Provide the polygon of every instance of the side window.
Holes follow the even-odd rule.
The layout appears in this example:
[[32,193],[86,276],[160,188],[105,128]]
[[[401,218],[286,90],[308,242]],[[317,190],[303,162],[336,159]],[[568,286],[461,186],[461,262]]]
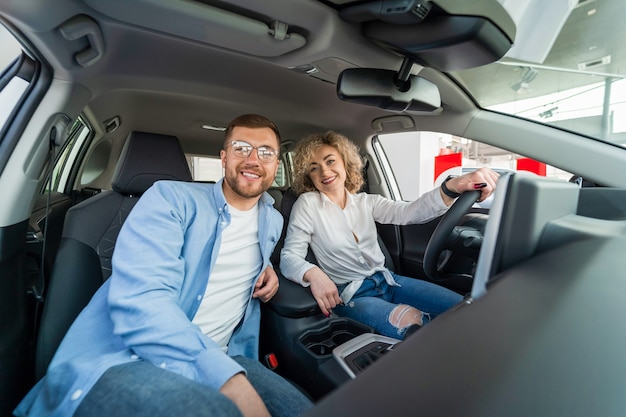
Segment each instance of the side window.
[[10,32],[8,32],[4,26],[0,25],[0,44],[2,47],[0,50],[0,68],[4,69],[20,55],[22,51],[20,45]]
[[68,138],[61,152],[56,159],[51,178],[52,182],[52,190],[59,192],[68,192],[71,188],[71,183],[76,167],[75,163],[78,159],[80,152],[85,148],[85,144],[91,133],[89,127],[83,122],[81,118],[77,118],[69,132]]
[[501,173],[520,171],[529,171],[543,176],[560,178],[567,182],[572,174],[534,160],[486,144],[456,136],[434,132],[407,132],[394,134],[380,135],[374,139],[374,149],[379,153],[378,157],[391,173],[395,181],[391,180],[392,194],[396,199],[413,200],[438,185],[449,175],[461,175],[486,165]]
[[16,60],[20,57],[22,50],[20,45],[10,32],[6,28],[0,24],[0,74],[2,75],[0,79],[0,132],[1,132],[23,96],[29,85],[28,81],[18,76],[16,72],[19,66],[15,65]]
[[187,155],[187,160],[189,165],[193,180],[201,182],[215,182],[221,178],[223,174],[221,159],[217,157],[210,157],[194,155]]
[[283,160],[281,160],[279,164],[278,170],[273,183],[272,186],[273,187],[281,188],[286,186],[288,183],[287,174],[285,164]]

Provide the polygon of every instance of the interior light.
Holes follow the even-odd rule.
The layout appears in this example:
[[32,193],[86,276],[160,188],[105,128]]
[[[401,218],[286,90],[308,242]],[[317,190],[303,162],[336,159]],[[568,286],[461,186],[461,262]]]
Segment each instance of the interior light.
[[208,124],[204,124],[200,127],[202,127],[202,129],[216,131],[225,131],[226,129],[226,127],[210,125]]

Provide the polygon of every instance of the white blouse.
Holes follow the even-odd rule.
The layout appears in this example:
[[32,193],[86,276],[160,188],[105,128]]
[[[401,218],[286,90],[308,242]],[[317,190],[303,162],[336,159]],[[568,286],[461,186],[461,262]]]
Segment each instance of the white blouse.
[[281,251],[280,270],[285,277],[304,286],[309,286],[308,282],[303,281],[304,274],[315,265],[305,260],[309,244],[321,269],[338,285],[350,283],[341,294],[342,302],[347,303],[358,289],[364,279],[382,270],[389,285],[397,285],[384,265],[386,259],[379,246],[375,222],[400,225],[424,223],[446,212],[448,208],[443,201],[438,188],[424,194],[413,202],[393,201],[378,195],[364,193],[354,194],[346,192],[346,206],[343,210],[322,193],[315,191],[302,194],[293,205],[289,221],[284,247]]

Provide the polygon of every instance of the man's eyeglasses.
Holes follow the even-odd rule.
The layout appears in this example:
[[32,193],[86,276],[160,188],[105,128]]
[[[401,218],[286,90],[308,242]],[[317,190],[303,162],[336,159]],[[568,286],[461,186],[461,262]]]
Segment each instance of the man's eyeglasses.
[[249,157],[253,150],[256,149],[259,161],[267,163],[272,162],[277,158],[278,152],[272,148],[267,146],[262,146],[256,147],[244,141],[236,140],[229,143],[235,155],[242,158],[246,158]]

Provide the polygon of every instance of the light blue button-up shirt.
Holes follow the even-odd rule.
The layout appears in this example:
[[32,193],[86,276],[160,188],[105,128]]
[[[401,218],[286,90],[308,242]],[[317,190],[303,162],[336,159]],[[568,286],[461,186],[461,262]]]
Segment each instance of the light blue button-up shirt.
[[[218,389],[235,374],[244,371],[230,356],[242,355],[257,359],[260,318],[259,300],[252,299],[253,285],[250,289],[250,299],[243,319],[232,335],[226,354],[191,321],[199,307],[218,254],[222,230],[230,224],[230,217],[220,181],[216,185],[167,181],[158,181],[139,200],[122,227],[115,247],[112,276],[101,287],[73,324],[61,344],[49,367],[47,374],[29,393],[15,411],[19,415],[70,416],[101,375],[110,367],[136,360],[144,360],[211,387]],[[259,243],[263,261],[262,272],[270,264],[269,258],[280,236],[283,220],[279,212],[274,209],[272,196],[264,192],[259,202]]]

